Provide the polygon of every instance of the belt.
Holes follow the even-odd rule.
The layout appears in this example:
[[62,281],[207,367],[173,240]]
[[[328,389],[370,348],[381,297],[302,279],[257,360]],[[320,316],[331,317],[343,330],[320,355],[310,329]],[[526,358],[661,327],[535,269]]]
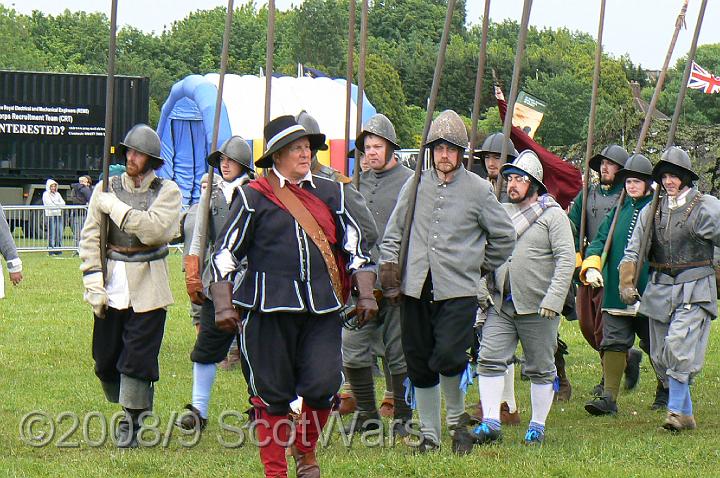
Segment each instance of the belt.
[[146,262],[161,259],[167,256],[169,252],[167,245],[154,248],[144,247],[123,247],[110,245],[107,254],[108,259],[110,259],[125,262]]

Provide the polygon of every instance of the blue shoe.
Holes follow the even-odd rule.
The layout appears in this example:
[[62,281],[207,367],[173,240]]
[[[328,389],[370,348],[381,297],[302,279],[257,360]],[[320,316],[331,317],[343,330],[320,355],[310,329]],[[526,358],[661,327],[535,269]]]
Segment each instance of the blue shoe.
[[501,429],[495,429],[491,428],[485,423],[481,423],[474,428],[471,434],[475,440],[479,444],[485,444],[494,442],[498,442],[502,440],[502,434]]
[[527,432],[524,438],[524,444],[528,446],[538,446],[543,444],[544,438],[544,432],[530,428]]

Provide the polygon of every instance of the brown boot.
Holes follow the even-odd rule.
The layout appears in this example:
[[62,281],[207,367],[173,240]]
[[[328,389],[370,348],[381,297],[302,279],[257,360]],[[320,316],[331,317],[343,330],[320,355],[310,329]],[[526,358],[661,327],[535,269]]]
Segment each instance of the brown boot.
[[382,417],[388,418],[392,418],[394,415],[394,401],[392,397],[384,397],[380,407],[379,408],[379,412]]
[[520,424],[519,410],[516,409],[515,412],[510,413],[507,402],[502,402],[500,408],[500,420],[503,425],[516,425]]
[[338,413],[342,416],[354,413],[356,411],[357,405],[355,398],[351,391],[346,392],[341,392],[339,396],[340,400],[340,404],[338,409]]
[[683,415],[669,410],[666,419],[663,425],[663,428],[675,432],[679,432],[685,430],[692,430],[696,429],[696,423],[693,415]]
[[222,370],[229,371],[239,366],[241,361],[239,348],[231,350],[226,358],[221,362],[220,362],[219,366]]
[[296,465],[296,474],[297,478],[320,478],[320,469],[314,451],[309,451],[303,454],[302,455],[293,444],[290,448],[290,453],[294,458]]

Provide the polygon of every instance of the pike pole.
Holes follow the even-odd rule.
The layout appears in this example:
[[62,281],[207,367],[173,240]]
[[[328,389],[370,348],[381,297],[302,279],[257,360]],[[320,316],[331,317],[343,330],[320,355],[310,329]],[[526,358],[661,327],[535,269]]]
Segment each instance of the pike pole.
[[[692,66],[695,56],[700,32],[707,4],[707,0],[702,0],[687,61],[679,91],[670,127],[666,144],[666,149],[673,145],[681,111],[685,96]],[[653,194],[653,198],[650,204],[650,211],[649,220],[643,232],[643,236],[640,245],[640,251],[634,277],[634,285],[636,288],[639,278],[639,272],[642,268],[648,251],[653,225],[654,218],[659,204],[659,197],[661,184],[658,184]]]
[[445,57],[452,17],[456,2],[456,0],[448,0],[447,9],[443,32],[440,41],[438,55],[436,62],[428,105],[425,123],[419,152],[410,190],[410,200],[405,217],[404,226],[399,255],[399,265],[402,276],[404,270],[409,244],[410,234],[413,220],[417,197],[417,191],[419,184],[426,151],[426,143],[430,128],[433,118],[433,114],[436,102],[445,61]]
[[[688,0],[683,0],[683,4],[676,20],[674,31],[664,62],[662,69],[657,81],[655,90],[647,111],[636,146],[634,150],[634,154],[640,153],[643,145],[647,136],[666,75],[672,55],[681,28],[685,23],[685,16],[688,4]],[[612,243],[612,239],[618,220],[620,210],[626,195],[625,189],[623,188],[617,202],[614,216],[608,232],[608,238],[604,246],[601,256],[601,264],[604,265]],[[655,194],[659,194],[659,186]]]
[[[354,75],[354,67],[353,63],[354,59],[355,30],[356,18],[356,6],[355,1],[349,1],[348,41],[347,66],[346,73],[346,92],[345,115],[345,149],[346,161],[349,150],[350,140],[350,124],[352,95],[352,79]],[[358,168],[357,163],[354,168]]]
[[[113,124],[115,77],[116,43],[117,29],[117,12],[118,0],[111,0],[110,31],[108,55],[108,67],[106,89],[105,120],[105,131],[103,151],[103,166],[102,170],[103,176],[102,192],[108,192],[110,154],[113,141]],[[108,215],[103,213],[101,217],[100,234],[100,243],[101,265],[104,279],[107,275],[107,247],[108,225]]]
[[470,153],[469,155],[467,169],[472,170],[474,163],[474,155],[477,145],[477,128],[482,92],[486,61],[486,51],[489,22],[490,0],[485,0],[482,28],[481,41],[479,52],[478,63],[475,86],[471,123]]
[[[220,70],[217,92],[211,144],[211,151],[215,151],[217,148],[224,82],[228,59],[229,42],[231,31],[233,15],[233,0],[228,0],[226,19],[222,46]],[[199,263],[204,264],[208,240],[208,228],[210,209],[210,198],[214,177],[214,167],[208,165],[208,185],[204,193],[201,193],[200,203],[198,207],[198,226],[200,246],[199,255]]]
[[[361,11],[361,29],[360,34],[358,80],[358,89],[356,105],[356,138],[362,130],[362,119],[364,96],[367,45],[368,29],[368,0],[363,0]],[[360,153],[356,144],[354,159],[353,182],[356,189],[359,189],[360,157]]]
[[579,251],[580,255],[584,257],[585,245],[585,239],[587,223],[587,209],[590,175],[590,163],[594,142],[594,137],[597,101],[601,66],[602,50],[602,43],[604,23],[606,0],[601,0],[600,5],[600,10],[594,68],[590,111],[589,115],[588,134],[585,158],[585,165],[583,177],[581,218],[579,236],[578,234]]
[[[508,151],[508,140],[511,136],[512,119],[514,108],[518,94],[519,79],[521,70],[521,62],[523,58],[531,8],[532,8],[532,0],[524,0],[521,22],[512,75],[511,86],[507,103],[507,108],[504,120],[503,131],[505,141],[503,141],[500,158],[500,164],[504,164],[507,159]],[[495,195],[499,200],[504,184],[504,180],[502,174],[499,174],[496,183]]]
[[268,27],[266,43],[266,55],[265,78],[265,94],[263,126],[267,124],[270,120],[271,110],[271,101],[272,81],[273,67],[274,51],[275,29],[275,0],[268,0]]

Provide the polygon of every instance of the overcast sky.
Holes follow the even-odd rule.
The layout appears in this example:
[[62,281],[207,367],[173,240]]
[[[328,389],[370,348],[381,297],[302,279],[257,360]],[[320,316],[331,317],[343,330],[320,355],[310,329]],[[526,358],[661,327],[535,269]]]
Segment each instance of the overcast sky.
[[[616,56],[628,53],[635,64],[640,63],[646,68],[660,68],[665,57],[675,20],[681,5],[681,0],[607,0],[605,24],[603,43],[606,51]],[[119,0],[118,20],[120,24],[129,24],[148,32],[160,32],[173,21],[184,18],[190,11],[228,5],[225,0]],[[572,30],[580,30],[596,36],[600,0],[535,0],[530,18],[531,24],[540,27],[566,27]],[[105,14],[109,14],[110,0],[0,0],[1,4],[11,7],[22,13],[38,10],[51,14],[57,14],[66,9],[92,11],[100,10],[99,5],[104,5]],[[699,44],[720,43],[720,1],[708,3]],[[687,30],[681,31],[672,61],[688,52],[701,0],[690,0],[687,18]],[[519,0],[495,0],[491,5],[491,19],[496,21],[508,18],[520,20],[523,2]],[[478,24],[484,7],[484,0],[467,0],[468,22]],[[286,9],[292,4],[300,4],[302,0],[276,0],[277,9]],[[257,0],[257,4],[263,4],[263,0]],[[237,0],[236,5],[246,2]]]

